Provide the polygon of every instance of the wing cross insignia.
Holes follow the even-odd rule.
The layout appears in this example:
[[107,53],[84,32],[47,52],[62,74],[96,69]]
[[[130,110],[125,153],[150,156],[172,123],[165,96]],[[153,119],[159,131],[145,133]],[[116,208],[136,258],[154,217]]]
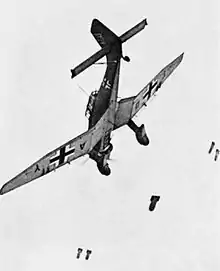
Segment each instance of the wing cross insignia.
[[3,185],[0,191],[0,195],[4,194],[19,187],[40,177],[76,159],[84,155],[89,153],[98,142],[102,138],[104,134],[104,128],[107,124],[107,117],[109,113],[108,110],[106,112],[96,125],[89,130],[75,138],[69,141],[58,148],[50,152],[9,181]]

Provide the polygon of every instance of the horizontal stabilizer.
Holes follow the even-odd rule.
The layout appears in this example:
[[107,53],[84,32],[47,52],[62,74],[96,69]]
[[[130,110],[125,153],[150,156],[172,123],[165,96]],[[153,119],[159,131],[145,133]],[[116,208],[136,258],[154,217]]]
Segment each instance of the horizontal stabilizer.
[[[91,31],[99,30],[100,32],[102,28],[102,30],[105,35],[105,42],[100,40],[99,39],[99,43],[103,48],[97,52],[73,69],[71,69],[71,78],[73,78],[77,75],[79,74],[86,69],[106,55],[110,52],[112,44],[114,44],[114,39],[117,43],[117,36],[100,22],[96,19],[94,19],[92,24],[92,28]],[[144,29],[145,25],[147,25],[147,20],[145,19],[138,24],[123,34],[119,37],[122,43],[126,41]],[[107,37],[108,35],[109,33],[109,37]],[[113,43],[110,42],[113,41]]]
[[123,43],[138,33],[142,30],[144,29],[147,24],[147,20],[145,19],[143,20],[135,26],[126,32],[122,35],[120,37],[121,42]]
[[83,62],[73,69],[71,69],[71,78],[73,78],[80,73],[89,67],[104,56],[110,51],[110,46],[105,46],[105,47],[94,54]]

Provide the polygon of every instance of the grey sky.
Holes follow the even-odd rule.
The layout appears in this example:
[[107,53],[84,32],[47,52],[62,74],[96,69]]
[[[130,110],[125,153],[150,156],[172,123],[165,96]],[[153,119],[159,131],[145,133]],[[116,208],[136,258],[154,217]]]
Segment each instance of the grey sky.
[[[75,270],[105,271],[162,270],[220,270],[219,255],[219,213],[220,209],[219,192],[219,162],[213,162],[214,154],[208,155],[208,150],[212,140],[220,148],[219,110],[220,106],[218,77],[219,69],[217,1],[104,1],[26,1],[6,1],[0,4],[0,28],[1,32],[0,61],[1,78],[0,83],[1,178],[0,186],[43,155],[87,129],[87,121],[84,116],[87,98],[78,88],[78,84],[89,92],[99,87],[106,66],[93,66],[73,80],[70,79],[70,69],[98,50],[99,46],[90,33],[90,26],[93,18],[97,18],[119,35],[146,17],[149,24],[146,29],[123,45],[123,50],[131,59],[130,63],[122,63],[119,93],[120,97],[132,96],[142,89],[162,68],[183,52],[185,53],[182,63],[166,82],[148,108],[142,111],[135,120],[139,124],[144,123],[151,143],[147,148],[138,144],[132,131],[126,127],[114,132],[112,157],[117,160],[111,163],[112,175],[108,177],[100,175],[93,161],[88,161],[83,167],[81,159],[0,198],[0,267],[2,271]],[[94,251],[88,261],[76,258],[77,247]],[[148,211],[149,201],[152,194],[157,194],[161,196],[154,213]]]

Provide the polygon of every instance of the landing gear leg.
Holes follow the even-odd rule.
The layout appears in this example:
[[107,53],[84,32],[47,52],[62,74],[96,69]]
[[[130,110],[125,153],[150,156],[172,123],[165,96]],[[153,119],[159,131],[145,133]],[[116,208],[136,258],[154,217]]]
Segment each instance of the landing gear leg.
[[136,133],[138,132],[139,128],[134,122],[130,119],[128,123],[127,124],[129,127],[130,128]]

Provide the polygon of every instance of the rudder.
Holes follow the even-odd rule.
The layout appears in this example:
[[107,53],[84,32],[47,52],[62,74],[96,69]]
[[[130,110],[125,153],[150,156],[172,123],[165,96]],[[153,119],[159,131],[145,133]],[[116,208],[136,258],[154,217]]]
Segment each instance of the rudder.
[[120,39],[120,38],[108,28],[102,23],[97,19],[93,19],[91,27],[91,32],[94,37],[99,44],[102,48],[106,46],[107,45],[114,43],[121,40]]

